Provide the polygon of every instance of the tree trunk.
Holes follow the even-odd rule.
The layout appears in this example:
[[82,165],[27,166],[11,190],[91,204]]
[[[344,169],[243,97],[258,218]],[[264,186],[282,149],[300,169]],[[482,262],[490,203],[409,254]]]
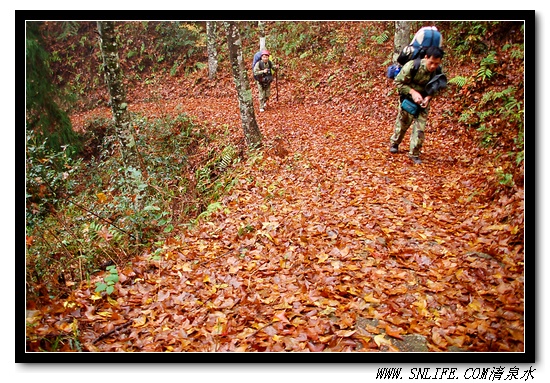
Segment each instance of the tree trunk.
[[261,51],[266,49],[266,41],[264,24],[262,21],[258,21],[258,27],[260,34],[260,45],[259,50]]
[[251,89],[242,55],[242,44],[239,30],[236,22],[233,21],[229,22],[225,22],[230,61],[234,80],[236,85],[243,130],[248,147],[261,146],[262,136],[255,119],[253,100],[253,95]]
[[404,47],[409,44],[411,39],[410,34],[410,30],[412,23],[411,21],[396,21],[395,24],[394,45],[393,62],[396,63],[398,58],[399,54]]
[[123,80],[123,73],[119,61],[118,50],[114,28],[115,24],[111,21],[97,21],[100,43],[101,52],[103,57],[103,62],[105,73],[105,77],[109,92],[112,112],[117,136],[121,144],[121,154],[125,163],[130,165],[131,159],[135,153],[135,141],[131,130],[130,119]]
[[216,45],[217,35],[216,26],[216,22],[212,21],[206,21],[207,41],[208,62],[209,76],[209,80],[213,80],[216,76],[218,64],[217,55]]

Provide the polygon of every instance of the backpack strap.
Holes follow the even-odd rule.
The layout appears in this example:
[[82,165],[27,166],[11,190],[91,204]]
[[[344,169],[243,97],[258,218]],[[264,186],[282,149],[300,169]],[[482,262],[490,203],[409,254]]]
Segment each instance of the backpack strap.
[[421,58],[416,58],[414,61],[414,63],[413,68],[412,68],[410,73],[411,75],[411,81],[413,81],[419,69],[421,62]]

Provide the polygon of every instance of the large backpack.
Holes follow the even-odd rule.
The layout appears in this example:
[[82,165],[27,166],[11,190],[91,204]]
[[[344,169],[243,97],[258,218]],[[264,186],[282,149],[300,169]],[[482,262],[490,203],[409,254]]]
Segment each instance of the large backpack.
[[401,65],[405,65],[408,61],[424,57],[426,53],[426,49],[431,46],[435,46],[440,47],[442,42],[441,37],[441,33],[436,29],[438,28],[431,26],[433,27],[423,27],[416,33],[411,43],[403,48],[396,61]]
[[[430,26],[432,27],[424,27],[417,31],[411,43],[403,48],[397,59],[397,64],[392,64],[387,70],[387,77],[390,79],[395,79],[404,65],[409,61],[418,59],[419,60],[425,57],[427,48],[431,46],[436,46],[440,47],[442,42],[441,34],[436,27]],[[415,75],[418,68],[417,64],[413,70]]]

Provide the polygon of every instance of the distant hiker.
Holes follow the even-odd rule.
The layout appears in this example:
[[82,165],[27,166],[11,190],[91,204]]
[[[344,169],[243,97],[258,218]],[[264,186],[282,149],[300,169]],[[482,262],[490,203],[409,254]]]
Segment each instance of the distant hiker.
[[274,65],[269,58],[270,52],[264,49],[261,53],[261,58],[254,66],[253,71],[254,77],[257,82],[259,94],[260,108],[260,112],[265,112],[266,104],[269,99],[271,91],[271,83],[273,80],[273,74],[277,69],[277,65]]
[[446,77],[441,72],[440,66],[444,53],[440,47],[432,46],[427,49],[425,58],[408,61],[403,67],[394,81],[400,95],[400,104],[395,124],[394,132],[390,139],[390,153],[398,153],[398,147],[410,125],[414,122],[413,130],[410,139],[409,156],[415,164],[421,164],[420,154],[424,139],[424,134],[431,100],[442,89],[447,85]]

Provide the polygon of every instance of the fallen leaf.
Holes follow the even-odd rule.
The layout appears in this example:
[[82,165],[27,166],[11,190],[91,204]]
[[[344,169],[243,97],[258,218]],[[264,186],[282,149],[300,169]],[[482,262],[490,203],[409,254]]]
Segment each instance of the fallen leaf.
[[385,338],[385,336],[384,334],[381,334],[374,336],[374,338],[373,338],[375,342],[378,346],[379,347],[382,345],[392,346],[392,344],[390,340]]

